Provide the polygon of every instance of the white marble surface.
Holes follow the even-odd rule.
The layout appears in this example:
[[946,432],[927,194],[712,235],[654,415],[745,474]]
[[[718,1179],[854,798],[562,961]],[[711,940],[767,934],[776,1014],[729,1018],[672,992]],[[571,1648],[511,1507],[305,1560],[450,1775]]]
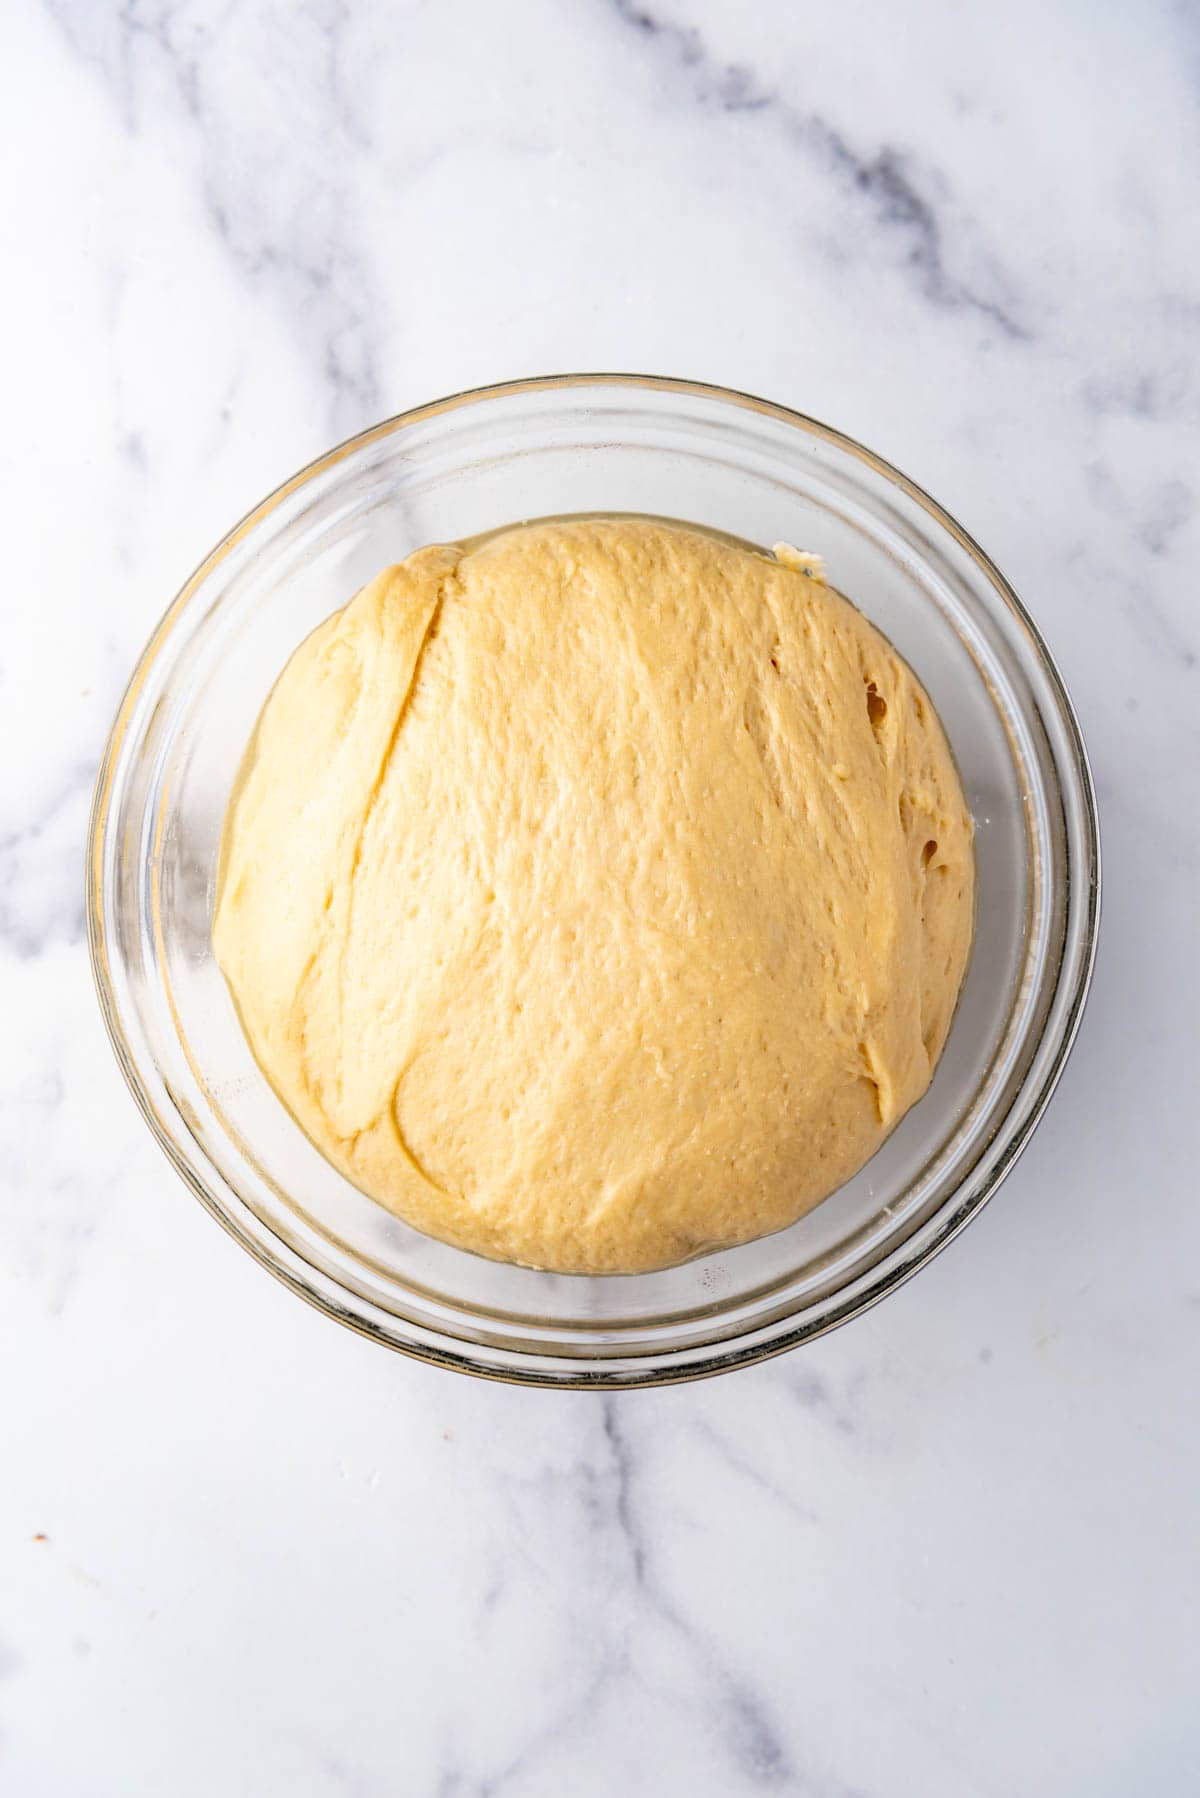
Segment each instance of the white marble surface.
[[[1,14],[5,577],[0,664],[0,1790],[17,1798],[280,1793],[335,1797],[798,1793],[808,1798],[1177,1798],[1200,1782],[1196,1534],[1200,1217],[1197,1201],[1197,572],[1200,561],[1200,14],[1182,3],[736,5],[733,0],[392,0],[392,4],[11,0]],[[696,1387],[605,1400],[494,1388],[420,1368],[343,1332],[277,1287],[219,1232],[168,1171],[125,1094],[99,1024],[82,937],[82,843],[93,767],[129,664],[173,589],[234,517],[327,443],[410,403],[511,374],[609,366],[694,375],[790,401],[868,441],[943,499],[998,558],[1045,627],[1081,709],[1102,796],[1108,883],[1101,961],[1083,1036],[1045,1125],[1001,1196],[941,1260],[863,1321],[774,1364]]]

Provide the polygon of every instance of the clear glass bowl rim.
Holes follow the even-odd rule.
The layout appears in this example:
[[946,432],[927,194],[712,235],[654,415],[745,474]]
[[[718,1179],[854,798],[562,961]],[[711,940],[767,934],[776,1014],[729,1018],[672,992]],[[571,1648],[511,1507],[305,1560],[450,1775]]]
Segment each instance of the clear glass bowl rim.
[[[1060,1079],[1081,1023],[1094,969],[1100,919],[1101,877],[1099,822],[1094,782],[1078,719],[1063,678],[1037,625],[1005,577],[966,529],[922,487],[859,441],[812,416],[737,389],[681,378],[614,371],[534,376],[471,388],[399,413],[347,438],[298,470],[243,516],[206,555],[172,599],[139,656],[117,709],[99,766],[90,814],[86,854],[86,909],[90,963],[103,1019],[122,1074],[145,1121],[177,1173],[221,1226],[266,1269],[305,1301],[358,1333],[416,1359],[508,1384],[603,1390],[682,1383],[755,1363],[816,1339],[869,1308],[908,1279],[952,1241],[1001,1185],[1031,1138]],[[1057,981],[1071,980],[1050,1060],[1034,1093],[1019,1092],[1004,1121],[1006,1129],[1021,1100],[1021,1116],[989,1176],[963,1203],[947,1202],[928,1227],[889,1258],[879,1278],[815,1318],[749,1343],[726,1339],[713,1353],[676,1367],[659,1363],[633,1371],[577,1362],[567,1372],[498,1365],[456,1343],[452,1348],[404,1338],[351,1311],[333,1281],[314,1268],[242,1204],[242,1218],[200,1178],[155,1104],[123,1026],[110,974],[103,885],[104,848],[114,776],[134,702],[181,612],[210,573],[238,543],[291,494],[347,457],[399,431],[474,404],[552,389],[608,387],[707,398],[759,413],[831,444],[867,466],[913,501],[967,554],[1024,634],[1053,694],[1070,751],[1068,769],[1081,807],[1082,851],[1077,871],[1068,864],[1068,880],[1085,886],[1085,908],[1074,955],[1063,954]]]

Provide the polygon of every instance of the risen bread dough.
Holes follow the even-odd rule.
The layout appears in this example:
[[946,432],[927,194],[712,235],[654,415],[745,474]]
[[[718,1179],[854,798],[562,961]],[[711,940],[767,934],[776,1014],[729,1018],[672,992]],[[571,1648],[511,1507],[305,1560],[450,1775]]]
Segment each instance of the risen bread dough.
[[548,523],[510,530],[473,549],[428,547],[383,573],[299,647],[266,704],[228,815],[213,943],[257,1060],[310,1139],[359,1187],[423,1231],[490,1256],[563,1271],[643,1271],[786,1226],[856,1172],[926,1087],[949,1026],[973,934],[972,825],[940,723],[912,673],[876,629],[820,578],[819,562],[781,549],[775,561],[700,532],[644,520]]

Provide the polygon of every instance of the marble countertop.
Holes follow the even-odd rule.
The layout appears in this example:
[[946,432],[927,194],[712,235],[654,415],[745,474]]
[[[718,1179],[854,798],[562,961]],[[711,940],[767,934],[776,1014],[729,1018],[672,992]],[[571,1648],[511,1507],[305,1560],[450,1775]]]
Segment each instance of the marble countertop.
[[[1197,573],[1200,556],[1200,15],[1186,5],[734,4],[732,0],[550,0],[273,4],[263,0],[14,0],[2,17],[6,590],[0,657],[0,1790],[20,1797],[301,1793],[306,1798],[801,1794],[806,1798],[1177,1798],[1200,1783],[1196,1372],[1200,1332]],[[999,1198],[936,1263],[864,1319],[772,1364],[693,1387],[604,1398],[497,1388],[411,1364],[341,1330],[271,1281],[217,1229],[167,1168],[125,1092],[99,1022],[83,943],[82,852],[92,775],[124,678],[170,594],[233,518],[327,444],[395,410],[482,381],[571,368],[654,370],[730,384],[793,404],[865,440],[938,496],[994,554],[1045,629],[1077,702],[1095,765],[1106,845],[1106,912],[1093,998],[1072,1062],[1041,1130]]]

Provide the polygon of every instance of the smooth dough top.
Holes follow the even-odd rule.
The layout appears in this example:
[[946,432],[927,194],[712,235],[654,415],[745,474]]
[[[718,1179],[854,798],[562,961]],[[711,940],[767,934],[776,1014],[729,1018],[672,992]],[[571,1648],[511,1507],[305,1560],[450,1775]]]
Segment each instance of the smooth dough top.
[[514,527],[474,548],[429,547],[386,570],[297,650],[266,703],[227,816],[213,943],[257,1060],[305,1132],[350,1181],[421,1230],[483,1255],[566,1272],[642,1271],[790,1224],[857,1171],[928,1085],[959,993],[973,933],[973,825],[938,718],[913,674],[885,639],[820,576],[819,562],[780,548],[776,560],[682,526],[609,518]]

